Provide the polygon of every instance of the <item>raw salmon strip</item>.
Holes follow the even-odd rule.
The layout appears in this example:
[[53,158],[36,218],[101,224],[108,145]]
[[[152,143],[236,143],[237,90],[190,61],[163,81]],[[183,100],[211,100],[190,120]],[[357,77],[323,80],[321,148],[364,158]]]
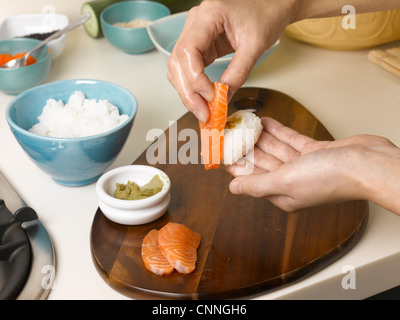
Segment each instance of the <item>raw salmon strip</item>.
[[200,243],[201,235],[191,230],[183,224],[170,222],[159,230],[159,237],[158,239],[161,250],[164,255],[170,263],[178,272],[187,274],[192,272],[195,268],[197,257],[197,249]]
[[159,231],[154,229],[147,234],[143,240],[141,250],[142,258],[147,269],[154,273],[158,275],[163,275],[172,273],[174,270],[174,268],[165,257],[161,251],[159,245],[158,241]]
[[204,166],[206,170],[218,168],[223,155],[224,137],[224,130],[227,119],[227,113],[228,107],[227,103],[228,85],[214,81],[213,85],[214,87],[214,99],[209,103],[210,119],[205,123],[199,122],[201,134],[201,153],[203,160]]

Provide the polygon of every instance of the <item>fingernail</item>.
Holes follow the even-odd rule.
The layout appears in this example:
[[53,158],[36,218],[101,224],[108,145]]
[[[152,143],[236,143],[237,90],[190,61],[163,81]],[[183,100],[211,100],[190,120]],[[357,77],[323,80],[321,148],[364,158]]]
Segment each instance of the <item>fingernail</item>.
[[231,182],[230,187],[230,191],[234,194],[241,194],[243,193],[241,187],[241,183],[238,181],[235,180]]
[[207,121],[206,118],[203,113],[198,110],[194,110],[193,113],[197,119],[203,123],[205,123]]

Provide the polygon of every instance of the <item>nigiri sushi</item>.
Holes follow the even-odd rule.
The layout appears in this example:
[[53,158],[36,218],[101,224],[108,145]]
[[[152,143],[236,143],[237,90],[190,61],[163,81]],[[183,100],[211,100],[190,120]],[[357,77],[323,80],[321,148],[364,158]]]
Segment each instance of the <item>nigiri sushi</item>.
[[244,110],[239,110],[227,118],[228,105],[227,103],[228,85],[214,81],[214,99],[209,103],[210,117],[206,123],[199,122],[201,135],[201,153],[203,160],[204,166],[206,170],[218,168],[220,164],[229,165],[235,164],[238,160],[245,156],[252,150],[262,131],[261,119],[252,112]]

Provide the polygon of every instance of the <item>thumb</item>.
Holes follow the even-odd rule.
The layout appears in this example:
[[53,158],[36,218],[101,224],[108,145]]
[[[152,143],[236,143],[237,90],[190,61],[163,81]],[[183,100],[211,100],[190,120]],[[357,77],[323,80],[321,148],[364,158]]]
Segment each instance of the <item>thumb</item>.
[[239,48],[235,52],[229,65],[220,78],[220,82],[227,84],[231,90],[235,92],[244,84],[255,65],[257,61],[262,54],[262,49],[255,49],[252,43],[253,50],[248,50],[248,45],[243,45]]
[[266,173],[254,174],[243,176],[238,177],[231,181],[229,188],[230,192],[234,194],[244,194],[259,198],[264,197],[280,194],[278,191],[278,185],[275,180],[273,172]]

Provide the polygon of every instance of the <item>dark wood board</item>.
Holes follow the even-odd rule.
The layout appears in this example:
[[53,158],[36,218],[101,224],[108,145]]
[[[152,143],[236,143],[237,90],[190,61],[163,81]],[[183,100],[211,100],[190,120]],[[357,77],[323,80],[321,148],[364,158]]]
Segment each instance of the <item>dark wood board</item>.
[[[286,213],[265,200],[231,194],[228,189],[232,176],[222,169],[206,171],[202,164],[175,164],[154,164],[171,178],[171,203],[165,215],[153,222],[138,226],[127,226],[116,224],[105,218],[100,209],[95,213],[90,236],[92,255],[95,266],[106,282],[116,290],[130,297],[138,299],[218,299],[248,298],[280,288],[315,273],[336,260],[351,249],[362,235],[368,221],[368,201],[351,201],[338,204],[326,205],[293,213]],[[186,275],[176,272],[167,276],[157,276],[146,269],[141,258],[141,244],[145,235],[153,228],[159,229],[169,221],[181,223],[201,234],[202,238],[198,251],[198,259],[195,271]],[[238,108],[255,108],[258,116],[269,116],[302,133],[320,140],[334,139],[320,122],[307,109],[290,97],[274,90],[255,88],[241,88],[230,103],[229,113],[233,113]],[[177,133],[186,128],[198,129],[198,122],[192,114],[188,113],[177,121]],[[145,151],[134,164],[148,164]],[[188,141],[178,141],[178,149]],[[167,154],[169,128],[166,132]]]

